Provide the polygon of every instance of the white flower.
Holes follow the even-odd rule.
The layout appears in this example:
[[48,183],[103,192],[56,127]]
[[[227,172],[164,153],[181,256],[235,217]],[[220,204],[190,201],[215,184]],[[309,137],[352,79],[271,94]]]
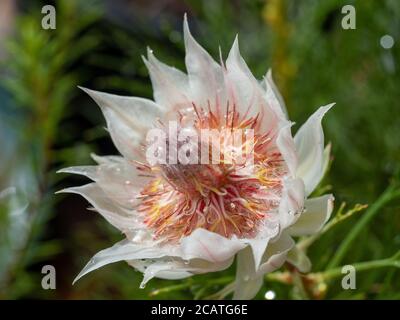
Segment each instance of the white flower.
[[[230,266],[237,253],[237,271],[234,298],[240,299],[253,298],[261,286],[264,273],[276,270],[287,260],[305,272],[310,266],[308,259],[296,249],[292,236],[312,234],[320,230],[332,212],[333,195],[307,199],[322,178],[329,154],[329,146],[324,151],[324,137],[321,125],[322,118],[333,104],[319,108],[298,131],[293,139],[291,132],[292,123],[287,119],[285,106],[269,72],[261,82],[255,79],[239,53],[238,42],[236,38],[225,63],[219,64],[192,38],[185,17],[184,28],[187,74],[158,61],[150,51],[144,61],[149,71],[154,91],[154,102],[143,98],[118,96],[84,89],[101,107],[112,139],[122,156],[92,157],[99,165],[67,168],[60,171],[85,175],[95,182],[83,186],[66,189],[61,191],[80,194],[87,199],[104,218],[125,234],[126,239],[96,254],[79,274],[76,279],[104,265],[124,260],[136,269],[144,273],[142,288],[151,278],[180,279],[197,274],[222,270]],[[254,129],[254,162],[237,165],[231,163],[187,165],[180,164],[148,165],[143,148],[148,130],[171,120],[178,121],[180,129]]]

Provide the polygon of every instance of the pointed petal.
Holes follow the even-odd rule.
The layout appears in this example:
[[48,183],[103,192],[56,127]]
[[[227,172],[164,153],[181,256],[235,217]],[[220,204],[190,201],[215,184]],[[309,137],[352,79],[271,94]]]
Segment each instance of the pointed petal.
[[73,167],[69,167],[58,170],[57,173],[67,173],[74,174],[83,175],[89,178],[94,181],[96,181],[97,177],[97,174],[98,166],[75,166]]
[[271,70],[268,70],[267,74],[264,81],[265,81],[266,89],[267,100],[278,115],[286,119],[288,119],[288,115],[285,103],[284,102],[283,98],[278,89],[272,77],[272,73]]
[[278,129],[279,119],[277,115],[268,104],[262,88],[259,83],[255,78],[246,64],[240,53],[239,48],[238,38],[236,37],[228,56],[226,63],[226,71],[225,80],[228,93],[228,97],[231,104],[234,104],[236,108],[243,117],[254,117],[258,116],[261,131],[273,133]]
[[287,261],[296,267],[300,272],[305,273],[309,272],[311,270],[311,266],[312,266],[311,262],[303,250],[301,250],[296,246],[295,246],[288,252],[287,257]]
[[163,279],[167,279],[171,280],[182,279],[192,276],[193,274],[179,268],[178,264],[170,261],[161,260],[147,266],[143,273],[144,274],[143,279],[140,285],[141,288],[144,288],[148,281],[155,277]]
[[237,266],[235,284],[235,289],[233,299],[236,300],[245,300],[252,299],[258,292],[262,286],[263,282],[263,277],[256,274],[255,269],[254,260],[252,256],[252,252],[250,248],[246,248],[238,253],[237,258]]
[[221,67],[207,52],[207,51],[198,44],[191,34],[189,28],[186,15],[184,16],[184,37],[186,53],[185,61],[189,79],[191,91],[191,97],[195,103],[205,107],[210,103],[213,107],[217,102],[225,107],[225,103],[226,103],[223,72]]
[[326,222],[328,221],[333,210],[333,203],[334,199],[333,195],[329,194],[320,197],[309,199],[305,201],[305,211],[301,215],[294,225],[291,226],[288,230],[289,234],[293,236],[300,236],[314,234],[320,231]]
[[130,231],[139,228],[143,226],[134,212],[130,212],[119,207],[113,204],[101,188],[95,183],[91,183],[83,186],[77,187],[69,188],[59,191],[59,193],[73,193],[78,194],[84,197],[108,222],[120,230],[124,232]]
[[269,216],[264,223],[260,228],[256,237],[248,239],[241,239],[241,241],[247,245],[249,245],[253,254],[253,258],[255,267],[256,270],[258,268],[261,262],[263,256],[267,247],[271,241],[271,239],[275,238],[279,233],[279,220],[275,217]]
[[82,277],[88,273],[101,267],[108,264],[125,260],[140,259],[151,259],[163,257],[167,254],[158,248],[153,246],[145,247],[142,245],[133,243],[127,240],[123,240],[111,247],[103,250],[99,252],[94,256],[91,259],[83,269],[74,280],[73,284]]
[[189,91],[189,85],[188,78],[184,73],[177,69],[169,66],[159,61],[154,55],[151,50],[148,50],[148,58],[142,58],[149,72],[153,89],[154,99],[166,112],[179,110],[181,108],[190,106],[190,100],[187,95]]
[[320,108],[306,121],[306,122],[299,130],[295,136],[294,140],[298,154],[299,164],[297,171],[297,176],[302,178],[306,187],[306,194],[309,195],[313,191],[320,181],[323,175],[324,136],[321,121],[325,113],[335,104],[331,104]]
[[134,159],[138,152],[138,145],[144,140],[146,131],[152,127],[156,119],[162,115],[161,109],[158,105],[151,101],[143,98],[119,96],[91,90],[84,88],[80,88],[92,97],[100,107],[106,119],[108,129],[112,139],[121,154],[130,159]]
[[294,241],[287,233],[283,232],[279,238],[275,242],[271,242],[263,256],[262,262],[258,270],[257,269],[257,274],[261,276],[267,273],[272,272],[276,270],[282,266],[286,259],[288,251],[294,247],[295,243]]

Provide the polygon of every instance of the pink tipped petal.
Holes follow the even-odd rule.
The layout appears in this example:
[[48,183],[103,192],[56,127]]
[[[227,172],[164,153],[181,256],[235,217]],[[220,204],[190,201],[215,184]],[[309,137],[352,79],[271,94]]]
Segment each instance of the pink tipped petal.
[[294,140],[298,154],[299,162],[299,166],[297,172],[297,176],[302,178],[306,187],[306,194],[309,195],[313,191],[320,181],[323,175],[324,151],[324,135],[321,123],[322,118],[325,114],[334,104],[330,104],[319,108],[306,122],[299,130],[295,136]]
[[334,199],[333,195],[329,194],[320,197],[309,199],[305,201],[305,210],[295,224],[291,226],[288,230],[289,234],[293,236],[300,236],[314,234],[319,232],[327,221],[328,221],[333,210],[333,205]]

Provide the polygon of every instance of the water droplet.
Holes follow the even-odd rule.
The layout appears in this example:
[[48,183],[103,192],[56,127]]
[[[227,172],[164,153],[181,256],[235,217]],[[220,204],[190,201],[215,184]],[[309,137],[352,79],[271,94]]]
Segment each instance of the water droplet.
[[144,289],[146,285],[146,284],[142,282],[140,285],[140,289]]
[[131,183],[131,181],[127,180],[125,182],[126,185],[130,185]]

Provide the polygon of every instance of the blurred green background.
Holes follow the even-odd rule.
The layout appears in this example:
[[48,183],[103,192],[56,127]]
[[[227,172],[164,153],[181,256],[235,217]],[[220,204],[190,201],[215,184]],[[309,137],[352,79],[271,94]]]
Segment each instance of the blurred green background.
[[[225,58],[238,32],[243,57],[260,80],[270,67],[287,104],[290,118],[297,123],[295,131],[317,107],[333,102],[337,103],[324,119],[326,141],[332,141],[333,161],[329,172],[318,192],[334,192],[336,211],[345,202],[344,212],[358,204],[369,204],[368,208],[355,213],[326,232],[309,250],[316,276],[340,265],[387,259],[400,251],[399,169],[400,153],[400,2],[396,0],[317,1],[239,0],[230,1],[172,0],[151,1],[137,0],[94,0],[26,1],[0,0],[0,190],[7,190],[0,195],[0,299],[192,299],[211,298],[233,279],[235,266],[223,272],[197,276],[183,281],[152,280],[144,289],[138,289],[142,275],[124,263],[113,264],[91,273],[72,287],[72,281],[90,257],[123,237],[98,215],[86,209],[89,205],[80,196],[53,194],[63,187],[87,183],[85,178],[54,174],[56,170],[66,166],[92,164],[91,151],[101,155],[118,154],[104,128],[105,122],[97,105],[79,89],[77,85],[108,92],[152,98],[150,79],[141,58],[149,45],[160,60],[184,70],[184,49],[182,35],[183,14],[187,12],[192,34],[217,60],[219,45]],[[342,290],[339,277],[316,285],[317,294],[305,294],[309,298],[342,299],[400,299],[400,260],[398,256],[387,263],[372,265],[357,273],[357,290]],[[257,298],[263,299],[266,290],[274,290],[277,299],[304,298],[292,284],[268,276]],[[41,29],[42,5],[53,4],[58,12],[56,30]],[[47,264],[54,265],[57,273],[57,290],[43,290],[41,268]],[[345,30],[341,27],[342,7],[351,3],[356,9],[356,30]],[[394,46],[388,50],[382,47],[380,40],[386,33],[394,38]]]

